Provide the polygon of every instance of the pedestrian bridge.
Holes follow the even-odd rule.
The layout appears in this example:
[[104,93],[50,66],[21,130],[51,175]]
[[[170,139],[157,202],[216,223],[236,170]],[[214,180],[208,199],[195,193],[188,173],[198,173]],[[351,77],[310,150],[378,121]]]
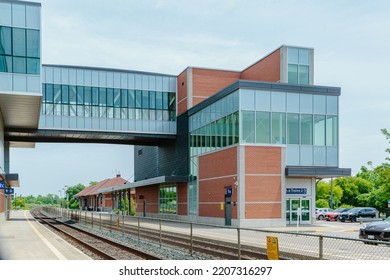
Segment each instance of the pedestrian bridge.
[[160,145],[162,141],[168,141],[176,138],[176,76],[162,74],[101,68],[54,65],[42,65],[42,100],[38,128],[14,127],[6,127],[5,132],[5,139],[11,143],[26,143],[27,146],[36,142],[64,142],[87,143],[107,143],[139,145]]

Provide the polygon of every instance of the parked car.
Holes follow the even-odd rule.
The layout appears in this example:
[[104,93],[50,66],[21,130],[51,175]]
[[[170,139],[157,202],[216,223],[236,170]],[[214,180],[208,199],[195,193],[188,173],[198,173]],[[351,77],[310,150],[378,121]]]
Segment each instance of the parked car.
[[330,212],[328,211],[333,211],[333,209],[327,208],[316,208],[315,213],[316,219],[321,220],[323,220],[325,217],[325,213]]
[[334,210],[329,212],[326,212],[324,216],[325,220],[330,221],[336,221],[338,217],[340,214],[341,213],[348,211],[351,208],[338,208]]
[[364,239],[375,240],[386,241],[390,242],[390,217],[389,217],[382,221],[373,222],[366,224],[363,225],[360,229],[359,234],[359,238]]
[[374,208],[370,207],[355,207],[357,208],[353,208],[346,212],[342,213],[338,216],[338,220],[342,222],[348,221],[352,222],[356,222],[358,217],[359,219],[360,217],[367,218],[373,218],[377,217],[379,211]]

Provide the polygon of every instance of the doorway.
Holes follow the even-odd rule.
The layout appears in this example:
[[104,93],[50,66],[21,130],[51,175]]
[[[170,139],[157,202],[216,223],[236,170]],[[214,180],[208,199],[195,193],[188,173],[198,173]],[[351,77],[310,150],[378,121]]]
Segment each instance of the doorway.
[[296,223],[303,224],[310,224],[311,222],[311,203],[310,199],[304,198],[288,198],[286,201],[286,221],[287,225],[298,224]]

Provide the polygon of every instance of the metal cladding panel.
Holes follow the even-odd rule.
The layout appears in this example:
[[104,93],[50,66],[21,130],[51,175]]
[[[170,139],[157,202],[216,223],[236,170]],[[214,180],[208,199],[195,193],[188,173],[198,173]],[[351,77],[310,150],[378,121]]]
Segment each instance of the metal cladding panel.
[[134,164],[135,174],[134,176],[136,181],[148,179],[163,176],[188,176],[188,119],[188,115],[185,113],[178,117],[177,122],[177,129],[178,133],[175,141],[164,141],[159,147],[141,146],[136,146],[134,152]]

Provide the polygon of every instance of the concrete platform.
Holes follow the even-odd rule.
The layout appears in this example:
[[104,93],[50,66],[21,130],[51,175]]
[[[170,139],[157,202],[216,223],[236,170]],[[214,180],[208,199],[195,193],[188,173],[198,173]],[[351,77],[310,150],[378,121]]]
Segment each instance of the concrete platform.
[[18,210],[10,212],[10,220],[0,223],[0,259],[5,260],[89,260],[92,259],[82,252],[71,245],[66,241],[33,219],[29,211]]

